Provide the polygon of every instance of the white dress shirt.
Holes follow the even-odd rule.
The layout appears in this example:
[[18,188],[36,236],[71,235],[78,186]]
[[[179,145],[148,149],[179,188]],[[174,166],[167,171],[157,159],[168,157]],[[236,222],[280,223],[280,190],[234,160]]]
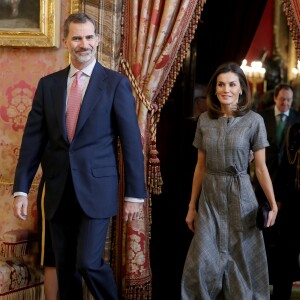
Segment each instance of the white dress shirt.
[[280,115],[283,114],[283,116],[284,116],[282,121],[283,121],[284,123],[289,115],[290,110],[289,112],[289,110],[285,112],[283,112],[283,113],[279,111],[279,110],[275,105],[274,110],[274,112],[276,120],[276,122],[277,126],[280,120]]

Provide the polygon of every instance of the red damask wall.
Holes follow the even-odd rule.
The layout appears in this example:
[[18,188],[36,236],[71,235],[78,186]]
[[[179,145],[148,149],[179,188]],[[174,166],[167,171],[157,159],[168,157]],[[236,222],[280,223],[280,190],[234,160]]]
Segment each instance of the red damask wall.
[[[30,194],[29,218],[26,222],[18,220],[13,216],[12,207],[12,198],[11,194],[13,178],[23,131],[27,116],[31,106],[32,100],[39,78],[54,71],[64,68],[68,63],[67,51],[61,46],[58,48],[24,48],[0,47],[0,221],[0,240],[3,232],[21,227],[31,228],[36,226],[35,220],[36,210],[35,202],[36,188],[37,180],[35,183]],[[61,29],[64,20],[70,11],[69,0],[61,0]]]

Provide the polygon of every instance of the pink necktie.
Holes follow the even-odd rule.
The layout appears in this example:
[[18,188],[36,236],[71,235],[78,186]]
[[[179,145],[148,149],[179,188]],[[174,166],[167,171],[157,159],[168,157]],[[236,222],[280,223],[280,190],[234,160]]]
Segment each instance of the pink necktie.
[[75,78],[74,79],[71,87],[67,104],[66,121],[66,126],[68,137],[70,143],[72,142],[75,131],[77,121],[80,109],[82,98],[82,92],[80,82],[80,77],[83,73],[80,71],[78,71]]

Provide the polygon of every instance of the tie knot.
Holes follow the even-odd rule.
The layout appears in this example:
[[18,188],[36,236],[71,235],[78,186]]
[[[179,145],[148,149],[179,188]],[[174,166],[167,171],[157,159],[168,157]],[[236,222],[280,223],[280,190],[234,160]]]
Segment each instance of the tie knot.
[[82,71],[77,71],[75,75],[75,78],[74,78],[72,86],[76,86],[81,89],[81,83],[80,78],[83,73]]
[[277,115],[277,125],[278,125],[285,122],[285,114],[283,113],[281,113]]
[[78,82],[80,78],[83,73],[82,71],[77,71],[77,73],[75,75],[75,80]]

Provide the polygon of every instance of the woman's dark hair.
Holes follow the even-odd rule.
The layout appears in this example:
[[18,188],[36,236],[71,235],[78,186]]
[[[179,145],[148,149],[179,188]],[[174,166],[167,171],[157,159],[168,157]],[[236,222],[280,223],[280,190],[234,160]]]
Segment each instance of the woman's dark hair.
[[91,18],[91,17],[84,13],[76,13],[74,14],[70,14],[64,23],[63,32],[64,38],[66,38],[67,37],[69,33],[69,29],[70,23],[76,23],[83,24],[87,22],[91,22],[93,24],[94,28],[94,33],[97,34],[97,25],[94,19]]
[[221,105],[216,95],[216,91],[217,77],[221,74],[231,72],[237,75],[239,79],[239,82],[241,87],[242,93],[239,97],[236,110],[233,111],[233,116],[237,117],[238,116],[242,116],[246,114],[252,107],[252,100],[248,82],[246,77],[242,69],[237,63],[233,62],[229,62],[223,64],[219,66],[213,75],[208,85],[207,92],[207,100],[208,114],[210,118],[215,119],[220,118],[224,114],[221,109]]

